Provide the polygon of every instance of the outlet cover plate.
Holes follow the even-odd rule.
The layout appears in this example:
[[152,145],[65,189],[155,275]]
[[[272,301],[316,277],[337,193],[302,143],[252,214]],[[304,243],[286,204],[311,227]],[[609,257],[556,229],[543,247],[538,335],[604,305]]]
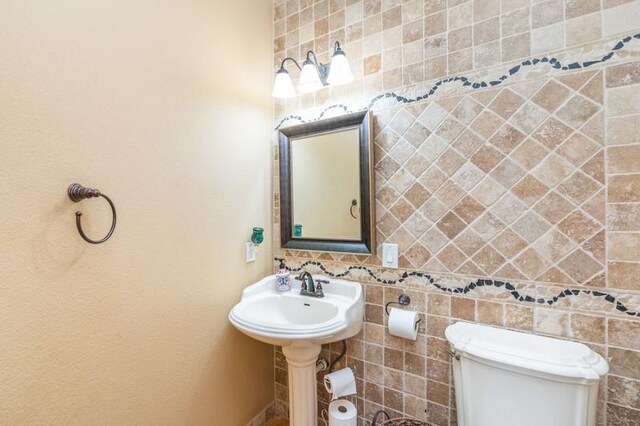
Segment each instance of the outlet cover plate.
[[382,245],[383,252],[382,261],[382,266],[386,268],[390,268],[397,269],[398,267],[398,244],[388,244],[386,243]]
[[246,245],[245,251],[246,263],[250,263],[255,261],[256,259],[256,251],[253,243],[251,242],[247,242]]

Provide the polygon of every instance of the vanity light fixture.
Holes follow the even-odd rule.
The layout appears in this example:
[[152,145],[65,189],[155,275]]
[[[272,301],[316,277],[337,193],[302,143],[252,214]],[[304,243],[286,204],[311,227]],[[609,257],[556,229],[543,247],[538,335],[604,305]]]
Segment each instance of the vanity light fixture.
[[280,67],[276,73],[272,95],[273,97],[283,99],[294,97],[296,93],[289,74],[284,66],[286,61],[292,61],[301,72],[298,84],[298,91],[301,93],[310,93],[318,90],[327,85],[336,85],[347,84],[354,80],[345,52],[336,40],[334,50],[330,64],[323,64],[319,62],[315,53],[311,50],[308,51],[305,59],[301,66],[296,60],[290,57],[283,59]]

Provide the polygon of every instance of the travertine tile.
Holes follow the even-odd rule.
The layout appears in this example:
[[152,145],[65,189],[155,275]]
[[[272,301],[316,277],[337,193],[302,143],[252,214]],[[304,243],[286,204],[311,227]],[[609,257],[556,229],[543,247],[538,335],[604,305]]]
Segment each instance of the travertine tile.
[[640,231],[640,205],[636,204],[610,204],[608,207],[608,212],[607,221],[608,229],[612,231]]
[[528,242],[532,243],[535,241],[548,230],[552,226],[548,222],[538,215],[530,211],[525,214],[522,217],[512,224],[512,228],[523,238]]
[[496,40],[500,38],[500,18],[496,17],[491,19],[476,23],[473,27],[473,43],[475,46],[487,43]]
[[610,372],[615,375],[631,378],[636,380],[640,380],[640,352],[614,347],[609,347],[610,367]]
[[630,144],[635,143],[640,143],[640,115],[633,115],[624,117],[612,118],[608,120],[607,139],[607,144],[614,145]]
[[565,30],[566,42],[568,46],[579,45],[599,39],[602,34],[602,14],[599,12],[594,13],[566,21]]
[[505,120],[511,117],[525,101],[525,99],[508,89],[505,89],[496,97],[494,99],[488,107],[492,111],[500,116]]
[[517,184],[512,189],[512,193],[520,198],[526,205],[532,205],[538,201],[547,193],[549,188],[532,175],[527,175]]
[[534,207],[534,211],[535,211],[551,223],[557,223],[573,211],[574,205],[565,198],[561,196],[556,192],[552,191],[537,203]]
[[424,7],[425,15],[426,15],[440,11],[446,9],[446,0],[425,0],[424,3]]
[[585,136],[580,133],[574,133],[559,147],[556,152],[565,159],[578,168],[582,164],[600,150],[600,146]]
[[640,171],[640,144],[636,145],[627,145],[623,146],[609,147],[607,151],[608,157],[608,169],[609,173],[631,173]]
[[542,333],[554,335],[556,336],[567,337],[569,333],[569,316],[564,312],[551,309],[537,307],[534,310],[534,330]]
[[578,95],[573,97],[563,106],[557,111],[556,116],[575,129],[579,128],[589,120],[599,109],[597,105],[583,97]]
[[[567,289],[592,288],[612,295],[631,310],[640,302],[640,236],[640,75],[634,39],[606,62],[575,71],[556,70],[546,65],[523,67],[500,86],[475,90],[457,83],[443,83],[426,101],[403,105],[390,98],[374,106],[377,241],[400,244],[400,267],[428,274],[437,283],[461,289],[481,278],[508,280],[522,294],[551,300]],[[487,81],[509,71],[512,66],[531,57],[557,57],[563,64],[602,57],[618,40],[611,34],[633,35],[639,28],[633,14],[640,2],[620,0],[440,0],[291,0],[275,2],[274,43],[276,65],[286,54],[297,58],[308,49],[315,49],[324,63],[330,61],[330,45],[336,39],[343,43],[357,80],[349,86],[330,88],[273,105],[277,115],[304,113],[307,108],[367,101],[384,91],[394,90],[398,96],[416,97],[428,92],[436,80],[461,74],[473,81]],[[412,276],[396,285],[380,285],[365,270],[353,269],[347,278],[364,282],[366,301],[364,332],[352,341],[344,364],[356,367],[359,396],[355,399],[363,416],[384,408],[394,415],[408,415],[451,426],[455,415],[448,344],[443,333],[447,325],[458,320],[475,321],[584,342],[611,357],[612,372],[600,397],[600,426],[635,424],[638,405],[637,321],[608,300],[583,293],[560,298],[552,306],[518,301],[503,287],[474,287],[463,294],[447,293]],[[415,310],[427,312],[417,342],[407,342],[387,334],[384,301],[396,299],[405,284]],[[326,262],[327,271],[340,272],[355,264],[379,269],[380,255],[371,257],[277,249],[277,256]],[[286,363],[276,350],[276,398],[280,412],[286,411]],[[384,270],[385,277],[396,279],[405,271]],[[339,346],[323,349],[334,357]],[[274,196],[274,214],[279,214],[279,200]]]
[[377,54],[378,55],[372,55],[364,58],[364,62],[363,67],[364,65],[363,74],[368,75],[379,72],[381,69],[381,55]]
[[605,343],[606,329],[605,319],[601,316],[585,315],[575,313],[571,315],[570,322],[570,337],[578,339],[582,341],[597,343]]
[[477,68],[482,68],[490,66],[500,62],[501,60],[501,55],[500,40],[495,41],[476,46],[475,45],[473,50],[474,56],[474,66]]
[[525,331],[529,331],[533,330],[533,307],[506,304],[504,314],[505,319],[504,324],[507,327]]
[[432,36],[446,32],[447,28],[447,12],[437,12],[439,13],[430,14],[424,18],[424,33],[426,37]]
[[582,243],[595,233],[601,228],[600,224],[585,214],[578,210],[576,210],[561,221],[558,225],[558,229],[577,243]]
[[612,116],[634,114],[640,113],[640,85],[630,85],[632,86],[617,87],[608,90],[607,106],[608,112]]
[[628,321],[611,318],[608,321],[608,332],[609,344],[619,347],[637,350],[640,350],[640,321]]
[[529,32],[525,32],[516,35],[507,37],[502,39],[502,60],[505,62],[528,57],[531,53],[531,36]]
[[577,171],[565,179],[558,187],[558,192],[578,204],[579,204],[585,201],[597,192],[601,187],[601,183],[581,171]]
[[490,246],[486,245],[471,258],[474,262],[481,270],[484,274],[493,275],[500,267],[504,265],[505,259],[500,253]]
[[533,175],[539,180],[547,186],[554,187],[559,184],[572,173],[574,169],[571,164],[565,161],[557,155],[551,154],[544,159],[533,171]]
[[635,290],[640,289],[640,284],[637,278],[640,273],[640,263],[630,262],[612,261],[608,263],[607,269],[609,286],[612,287]]
[[551,266],[551,263],[533,249],[527,249],[516,258],[513,260],[513,264],[529,278],[534,279],[538,277]]
[[536,251],[548,259],[554,262],[559,261],[572,251],[576,247],[576,243],[574,242],[562,233],[556,229],[552,229],[533,244]]
[[532,27],[537,28],[542,27],[559,22],[563,19],[563,2],[559,0],[551,0],[547,1],[534,4],[531,8]]
[[449,386],[435,381],[427,381],[427,400],[433,402],[440,404],[444,406],[448,406],[451,390]]
[[572,129],[554,117],[551,117],[544,122],[532,135],[535,139],[549,149],[554,149],[568,138],[572,134]]
[[447,41],[448,51],[452,52],[471,47],[472,35],[472,29],[470,25],[466,27],[460,28],[449,32]]
[[[524,7],[510,11],[502,15],[501,18],[502,36],[508,36],[530,30],[530,10],[528,7]],[[505,13],[505,7],[501,8]]]
[[607,380],[608,389],[607,390],[607,398],[609,402],[615,404],[633,408],[636,409],[640,409],[640,381],[618,376],[610,375]]
[[553,80],[551,80],[540,89],[532,99],[532,101],[539,105],[548,111],[551,112],[555,111],[568,98],[571,93],[569,89]]
[[399,25],[402,23],[401,6],[396,6],[396,7],[386,10],[382,14],[382,28],[385,30]]
[[614,175],[609,177],[608,186],[608,202],[640,202],[640,174],[631,174],[629,175]]
[[608,259],[612,260],[631,261],[640,261],[640,234],[630,233],[618,233],[610,232],[607,234],[608,240],[607,244],[608,250]]
[[635,19],[640,13],[640,3],[636,1],[631,1],[617,6],[608,8],[604,10],[603,19],[603,34],[605,37],[630,31],[637,28],[637,19]]
[[455,6],[451,6],[447,9],[448,27],[450,30],[471,25],[472,23],[472,11],[471,2],[466,2]]
[[566,19],[570,19],[574,18],[591,13],[599,11],[601,9],[601,5],[599,0],[565,0],[565,13]]
[[492,17],[498,15],[500,11],[500,0],[472,0],[473,6],[473,18],[474,22],[482,21]]
[[488,145],[485,145],[478,150],[471,158],[471,162],[481,170],[486,173],[490,172],[495,166],[500,163],[504,157],[504,155],[494,148]]

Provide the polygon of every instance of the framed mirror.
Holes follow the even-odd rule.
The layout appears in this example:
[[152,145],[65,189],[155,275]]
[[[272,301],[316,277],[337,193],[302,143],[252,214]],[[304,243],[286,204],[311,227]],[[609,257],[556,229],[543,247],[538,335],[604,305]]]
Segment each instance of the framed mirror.
[[281,129],[279,133],[280,177],[281,243],[282,248],[373,254],[375,249],[373,167],[373,156],[371,130],[371,117],[369,111],[364,111]]

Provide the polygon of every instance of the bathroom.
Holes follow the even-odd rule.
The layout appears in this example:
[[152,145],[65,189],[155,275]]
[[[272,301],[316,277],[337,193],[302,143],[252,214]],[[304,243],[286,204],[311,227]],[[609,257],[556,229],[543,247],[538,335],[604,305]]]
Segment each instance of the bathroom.
[[[534,398],[524,376],[505,383],[504,368],[470,382],[458,367],[469,359],[455,333],[498,333],[502,347],[523,338],[542,358],[545,345],[561,344],[589,356],[599,368],[586,394],[550,415],[556,426],[640,426],[640,37],[640,0],[237,0],[95,1],[0,0],[0,143],[5,157],[0,172],[0,380],[0,425],[106,425],[337,426],[347,425],[528,426],[554,399]],[[316,318],[351,309],[348,321],[308,346],[291,345]],[[329,373],[344,372],[355,389],[334,400],[348,406],[349,420],[339,420],[324,382]],[[339,134],[352,138],[323,157],[295,152],[295,140],[322,141]],[[264,322],[293,318],[290,328],[267,338],[238,319],[241,313]],[[409,336],[397,337],[388,314],[411,316]],[[338,217],[355,226],[355,235],[329,234]],[[293,348],[311,348],[306,366],[295,362]],[[277,312],[266,300],[303,302]],[[526,407],[530,414],[508,412],[508,406]],[[257,294],[264,303],[242,310]],[[333,204],[338,193],[347,198],[343,206]],[[461,385],[481,391],[463,395]],[[558,351],[565,363],[570,350]]]

